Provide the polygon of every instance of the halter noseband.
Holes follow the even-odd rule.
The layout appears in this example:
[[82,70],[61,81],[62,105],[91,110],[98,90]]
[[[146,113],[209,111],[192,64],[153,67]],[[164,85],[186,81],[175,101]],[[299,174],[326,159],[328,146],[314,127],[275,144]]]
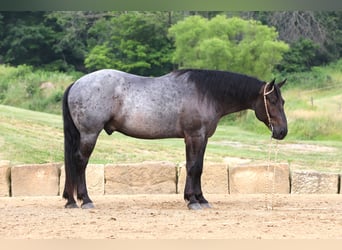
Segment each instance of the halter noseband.
[[270,94],[274,91],[274,85],[273,85],[271,90],[267,91],[267,88],[270,83],[266,83],[265,87],[264,88],[263,94],[264,102],[266,113],[268,120],[269,126],[272,132],[273,132],[273,126],[271,122],[271,118],[269,112],[267,104],[266,96]]

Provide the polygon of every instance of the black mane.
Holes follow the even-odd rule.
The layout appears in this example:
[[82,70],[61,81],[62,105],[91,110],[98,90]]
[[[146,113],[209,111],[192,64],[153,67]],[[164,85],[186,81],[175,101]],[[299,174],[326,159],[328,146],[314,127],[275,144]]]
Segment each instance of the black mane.
[[190,69],[181,69],[174,72],[179,76],[184,74],[188,74],[188,80],[194,82],[198,88],[199,91],[204,95],[210,94],[213,98],[219,101],[223,102],[226,100],[231,100],[238,101],[244,103],[252,98],[256,98],[262,86],[265,82],[261,81],[256,78],[241,74],[224,71],[212,70]]

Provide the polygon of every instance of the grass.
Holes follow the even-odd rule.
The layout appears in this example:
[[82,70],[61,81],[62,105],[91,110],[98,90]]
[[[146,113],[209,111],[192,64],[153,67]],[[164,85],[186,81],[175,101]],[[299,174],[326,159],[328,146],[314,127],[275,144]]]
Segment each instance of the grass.
[[342,141],[342,116],[342,81],[340,86],[318,91],[303,91],[292,89],[286,92],[286,98],[292,102],[286,104],[287,109],[289,126],[294,132],[289,134],[297,139],[312,140],[327,140]]
[[14,163],[38,163],[47,162],[62,161],[63,157],[60,152],[64,149],[61,146],[63,142],[62,123],[60,116],[37,112],[1,105],[0,110],[0,158],[10,160]]
[[[62,120],[61,116],[26,110],[3,105],[0,105],[0,159],[11,160],[12,164],[29,163],[63,162],[63,143]],[[170,161],[176,163],[185,162],[185,154],[184,143],[182,139],[144,140],[128,137],[115,132],[112,136],[101,133],[90,162],[95,163],[122,163],[148,161]],[[270,140],[270,134],[264,126],[263,133],[258,133],[247,131],[240,127],[224,124],[220,124],[215,134],[209,141],[204,161],[217,162],[224,162],[226,157],[236,157],[258,161],[267,161],[270,142],[273,149],[277,142]],[[279,151],[277,159],[282,162],[287,162],[296,168],[313,169],[328,172],[340,172],[342,167],[342,141],[307,141],[288,139],[277,143]],[[303,150],[308,147],[312,150]]]

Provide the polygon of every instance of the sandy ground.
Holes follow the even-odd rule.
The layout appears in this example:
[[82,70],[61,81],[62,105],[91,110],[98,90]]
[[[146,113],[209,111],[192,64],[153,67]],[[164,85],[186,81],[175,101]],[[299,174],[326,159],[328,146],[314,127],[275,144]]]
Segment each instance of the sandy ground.
[[[112,196],[98,196],[92,197],[97,208],[91,210],[73,209],[63,209],[65,201],[59,197],[34,197],[0,198],[0,239],[81,239],[85,238],[92,239],[208,239],[332,239],[342,238],[342,195],[275,195],[273,199],[273,210],[266,210],[266,195],[206,195],[214,208],[197,211],[191,211],[187,209],[181,195],[114,195]],[[269,195],[267,199],[270,206],[273,197]]]

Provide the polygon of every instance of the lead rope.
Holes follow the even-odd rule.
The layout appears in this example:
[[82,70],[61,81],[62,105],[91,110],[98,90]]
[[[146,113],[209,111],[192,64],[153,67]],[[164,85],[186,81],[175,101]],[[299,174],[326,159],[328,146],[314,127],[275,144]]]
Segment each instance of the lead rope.
[[[271,118],[268,109],[266,96],[274,91],[274,84],[270,91],[266,92],[269,84],[267,82],[264,88],[264,92],[263,95],[266,114],[268,119],[269,126],[272,132],[271,134],[268,152],[267,167],[265,185],[265,205],[267,210],[273,210],[274,201],[275,187],[275,166],[273,166],[273,175],[271,175],[270,170],[271,158],[272,148],[274,148],[274,154],[275,156],[274,161],[278,160],[277,159],[278,150],[278,146],[277,142],[275,147],[273,147],[272,133],[273,135],[273,126],[271,122]],[[270,188],[269,186],[271,182],[272,183],[271,198],[271,204],[269,204],[269,200],[268,196],[270,192]]]
[[[267,167],[265,185],[265,205],[267,210],[273,210],[275,197],[275,189],[276,169],[275,165],[274,163],[273,169],[273,173],[271,173],[271,166],[270,166],[272,161],[271,156],[273,150],[274,154],[274,160],[275,164],[277,162],[278,148],[278,143],[276,142],[274,147],[274,142],[271,137],[268,152]],[[269,205],[269,196],[271,193],[271,202]],[[270,186],[272,186],[271,190]]]

